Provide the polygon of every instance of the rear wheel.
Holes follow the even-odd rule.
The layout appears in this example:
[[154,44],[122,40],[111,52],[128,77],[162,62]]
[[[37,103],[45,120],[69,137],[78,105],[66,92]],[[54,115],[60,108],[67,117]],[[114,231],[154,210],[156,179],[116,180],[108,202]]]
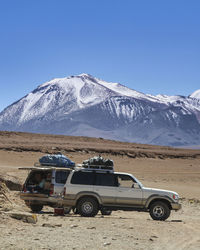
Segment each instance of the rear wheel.
[[81,216],[88,217],[92,217],[96,216],[99,210],[97,201],[93,198],[89,197],[84,197],[86,198],[83,198],[78,202],[77,207],[78,212]]
[[43,205],[37,204],[30,204],[30,209],[31,207],[32,212],[36,212],[36,213],[40,212],[43,208]]
[[171,211],[167,204],[163,202],[159,201],[155,202],[150,206],[150,212],[149,210],[150,215],[153,220],[158,220],[165,221],[170,215]]

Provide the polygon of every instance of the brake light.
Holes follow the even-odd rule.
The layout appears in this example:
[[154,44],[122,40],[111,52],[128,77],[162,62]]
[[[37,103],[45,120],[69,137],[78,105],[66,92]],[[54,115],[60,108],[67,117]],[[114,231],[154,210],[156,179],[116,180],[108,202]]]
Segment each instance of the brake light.
[[23,192],[27,192],[27,190],[25,186],[26,185],[23,185],[22,190]]
[[49,194],[52,195],[53,195],[54,191],[54,184],[51,184],[50,189],[50,190]]
[[66,193],[66,187],[64,187],[63,194],[64,197]]

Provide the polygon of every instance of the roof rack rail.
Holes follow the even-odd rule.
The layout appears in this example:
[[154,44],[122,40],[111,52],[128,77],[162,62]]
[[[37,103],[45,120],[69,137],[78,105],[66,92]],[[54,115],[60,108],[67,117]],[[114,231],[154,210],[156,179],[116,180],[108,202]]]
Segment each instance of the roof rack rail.
[[108,171],[113,172],[114,170],[113,166],[98,165],[91,165],[79,164],[76,166],[83,168],[81,169],[90,170],[104,171]]
[[67,169],[74,169],[75,166],[66,167],[62,167],[54,164],[49,164],[49,163],[45,165],[46,164],[40,164],[39,162],[35,162],[34,165],[34,167],[41,168],[55,168],[60,169],[58,168]]

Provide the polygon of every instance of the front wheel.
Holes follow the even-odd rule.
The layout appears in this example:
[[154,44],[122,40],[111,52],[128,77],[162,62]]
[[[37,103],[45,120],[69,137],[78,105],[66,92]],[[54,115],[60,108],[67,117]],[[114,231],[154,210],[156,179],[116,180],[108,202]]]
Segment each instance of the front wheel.
[[80,215],[84,217],[92,217],[96,216],[99,210],[97,201],[93,198],[89,197],[84,197],[86,198],[82,198],[78,203],[77,206],[77,210]]
[[165,221],[170,215],[171,211],[167,204],[163,202],[159,201],[156,201],[158,202],[154,202],[150,207],[150,211],[149,212],[152,219],[155,220]]

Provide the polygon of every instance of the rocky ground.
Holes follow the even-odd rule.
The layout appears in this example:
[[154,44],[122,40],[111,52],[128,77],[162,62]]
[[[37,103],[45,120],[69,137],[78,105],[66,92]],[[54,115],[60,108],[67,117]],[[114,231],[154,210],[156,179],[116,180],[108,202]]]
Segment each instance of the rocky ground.
[[[59,150],[66,150],[65,143],[62,149],[62,144],[58,137],[50,137],[40,140],[29,134],[27,135],[6,134],[7,140],[4,136],[0,138],[0,233],[0,249],[195,249],[200,249],[200,165],[199,150],[192,150],[188,151],[161,147],[157,148],[153,146],[133,144],[117,144],[117,142],[107,141],[104,148],[111,151],[102,153],[103,157],[108,157],[113,159],[115,163],[115,170],[120,171],[129,172],[135,175],[146,186],[174,190],[180,194],[183,207],[180,211],[172,213],[168,220],[161,222],[153,221],[147,213],[117,211],[108,216],[103,216],[99,214],[94,218],[83,218],[72,213],[64,216],[54,216],[52,208],[45,207],[42,213],[31,215],[30,211],[20,199],[18,190],[26,178],[27,172],[18,170],[18,167],[27,166],[31,166],[41,156],[47,151],[59,144]],[[77,140],[73,138],[70,146],[76,150],[65,152],[71,159],[78,163],[88,158],[97,154],[98,152],[91,150],[97,148],[103,148],[102,140],[92,139],[86,140],[84,137],[85,142],[81,143],[82,138]],[[24,150],[26,143],[28,148],[38,147],[42,149],[37,151],[33,150]],[[139,151],[140,155],[133,157],[128,155],[131,147],[131,155]],[[84,150],[85,143],[90,150]],[[155,157],[150,157],[153,151]],[[159,156],[161,151],[164,157]],[[144,155],[141,154],[145,151]]]
[[[178,212],[173,212],[169,219],[164,222],[153,221],[147,213],[129,212],[121,212],[123,211],[114,212],[109,216],[98,215],[94,218],[83,218],[77,215],[71,214],[63,216],[54,216],[52,209],[47,208],[41,213],[37,215],[37,220],[36,224],[26,222],[12,218],[6,213],[1,214],[0,219],[0,228],[1,232],[0,237],[1,249],[105,249],[193,249],[200,249],[200,238],[199,234],[200,230],[200,203],[184,201],[182,210]],[[27,211],[29,210],[21,205],[21,210]]]

